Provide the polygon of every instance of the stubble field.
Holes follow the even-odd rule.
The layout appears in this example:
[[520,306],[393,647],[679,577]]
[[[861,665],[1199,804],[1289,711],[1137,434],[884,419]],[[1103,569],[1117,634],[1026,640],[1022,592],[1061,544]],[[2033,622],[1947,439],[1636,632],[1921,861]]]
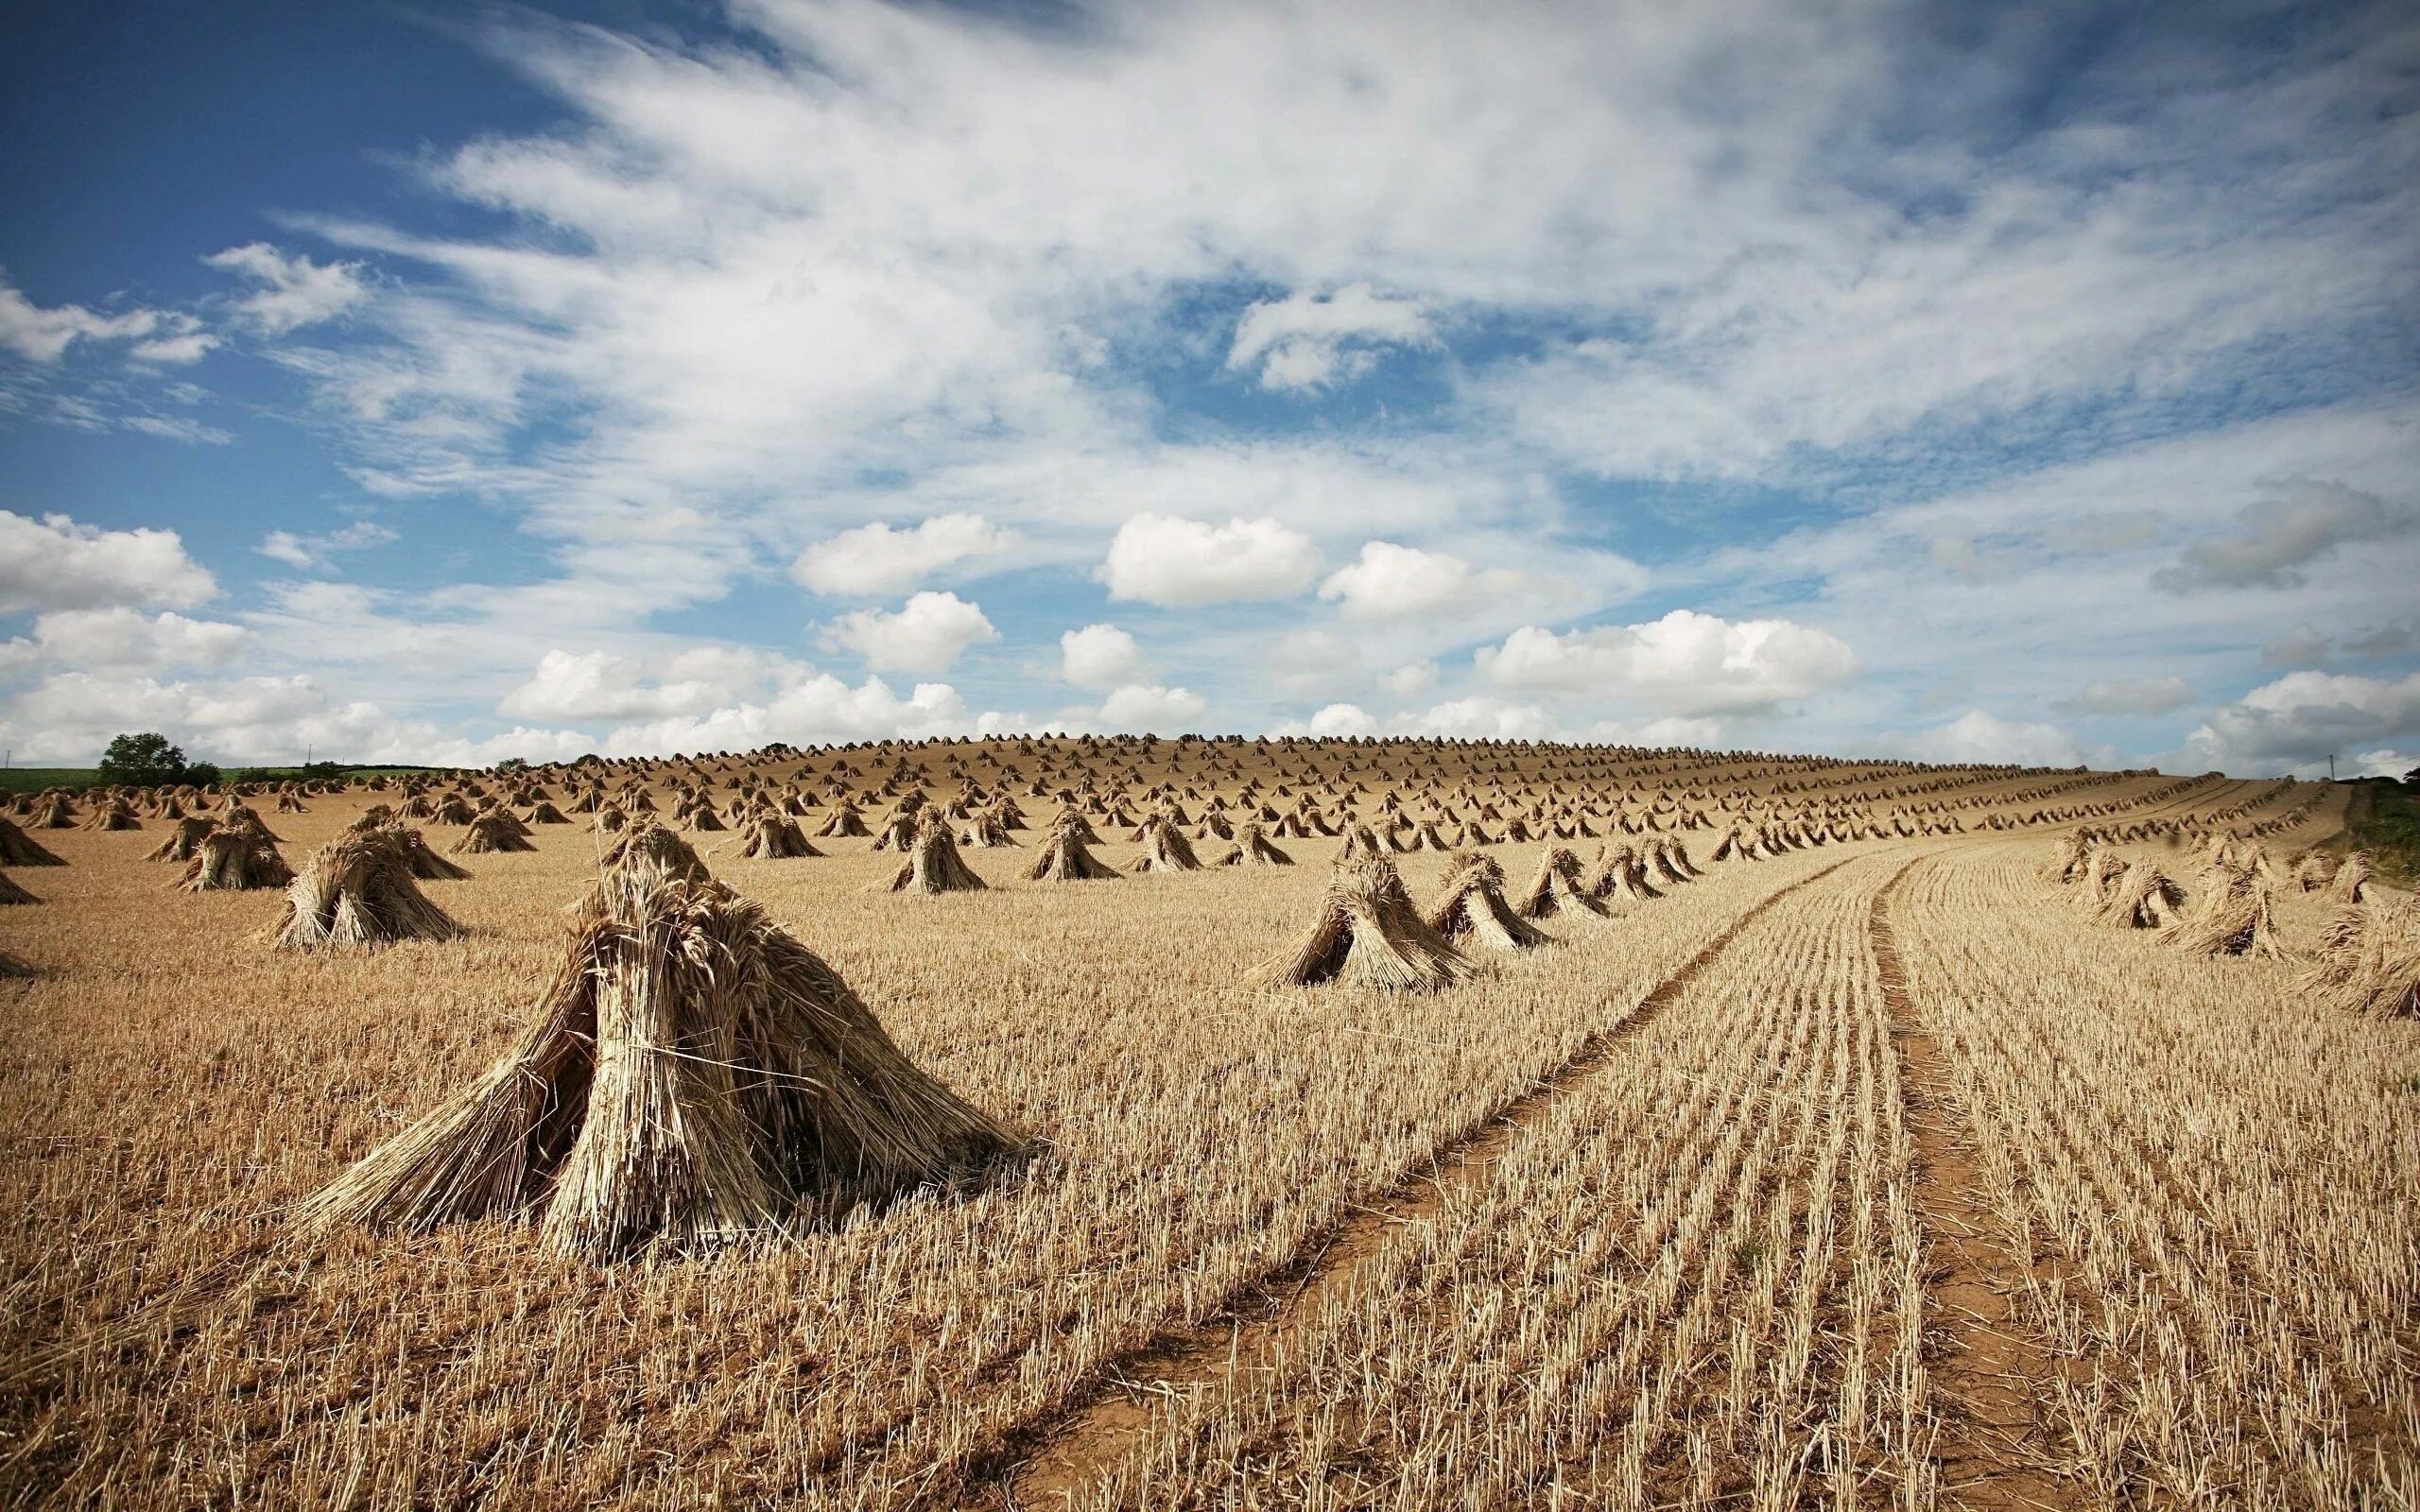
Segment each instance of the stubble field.
[[[166,829],[29,831],[68,864],[9,872],[44,901],[0,911],[0,946],[43,972],[0,989],[0,1501],[65,1506],[2401,1506],[2420,1492],[2420,1027],[2317,1002],[2291,959],[2204,958],[2091,918],[2043,868],[2079,825],[2152,827],[2107,844],[2194,885],[2196,847],[2229,832],[2286,861],[2341,828],[2342,791],[2305,784],[1424,746],[1042,747],[998,743],[826,753],[760,767],[828,801],[854,782],[873,821],[909,786],[947,804],[970,782],[1014,794],[1031,820],[1013,847],[961,850],[989,888],[925,898],[884,888],[900,862],[864,838],[817,839],[822,858],[748,861],[728,831],[687,833],[715,874],[830,962],[921,1067],[1038,1143],[1012,1167],[772,1241],[599,1263],[552,1253],[527,1224],[487,1221],[420,1234],[297,1230],[298,1205],[493,1061],[527,1025],[602,848],[587,820],[535,827],[536,851],[461,856],[473,878],[424,885],[468,937],[322,954],[272,949],[279,892],[185,893],[147,852]],[[1497,857],[1517,898],[1549,850],[1680,838],[1704,876],[1539,921],[1553,944],[1474,956],[1471,978],[1430,993],[1268,986],[1253,971],[1310,927],[1342,838],[1278,838],[1296,864],[1055,884],[1024,880],[1046,819],[1082,771],[1101,859],[1123,868],[1152,803],[1319,804],[1387,831],[1384,796],[1491,831],[1492,843],[1392,856],[1424,906],[1468,852]],[[267,817],[297,865],[389,793],[352,790]],[[2279,884],[2275,932],[2295,954],[2316,948],[2330,902]],[[1713,860],[1717,839],[1741,820],[1795,831],[1775,854]],[[1504,840],[1505,819],[1527,812],[1585,823],[1586,838]],[[742,764],[704,763],[718,799]]]

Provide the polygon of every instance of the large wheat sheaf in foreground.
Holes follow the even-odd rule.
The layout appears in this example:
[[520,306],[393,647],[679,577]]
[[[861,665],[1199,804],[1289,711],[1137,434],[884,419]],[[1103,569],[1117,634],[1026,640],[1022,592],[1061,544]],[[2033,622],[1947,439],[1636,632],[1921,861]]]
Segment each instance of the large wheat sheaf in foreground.
[[320,1194],[306,1211],[320,1226],[349,1220],[417,1232],[473,1218],[537,1216],[549,1247],[596,1260],[616,1259],[659,1240],[679,1248],[775,1231],[969,1172],[1021,1148],[1021,1139],[908,1061],[862,1001],[827,964],[743,899],[666,848],[635,848],[598,879],[572,922],[563,959],[522,1041],[477,1080]]

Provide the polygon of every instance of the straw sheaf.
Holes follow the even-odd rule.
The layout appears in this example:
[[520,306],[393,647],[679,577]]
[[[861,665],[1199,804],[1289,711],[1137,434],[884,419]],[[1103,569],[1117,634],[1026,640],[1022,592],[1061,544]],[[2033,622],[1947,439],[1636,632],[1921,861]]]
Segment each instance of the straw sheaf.
[[650,840],[607,867],[572,922],[563,959],[522,1041],[486,1074],[314,1198],[305,1216],[316,1227],[349,1221],[413,1232],[488,1216],[537,1220],[549,1248],[604,1262],[659,1244],[683,1248],[783,1233],[917,1187],[952,1180],[1023,1148],[1025,1142],[907,1061],[868,1007],[821,958],[671,847]]

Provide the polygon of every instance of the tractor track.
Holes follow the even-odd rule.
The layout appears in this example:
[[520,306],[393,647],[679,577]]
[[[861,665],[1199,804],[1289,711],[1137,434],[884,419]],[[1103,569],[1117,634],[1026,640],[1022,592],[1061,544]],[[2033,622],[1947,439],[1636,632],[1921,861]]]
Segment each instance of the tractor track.
[[969,1480],[994,1491],[990,1504],[1024,1508],[1069,1503],[1122,1458],[1152,1418],[1154,1399],[1179,1397],[1271,1367],[1284,1338],[1353,1283],[1379,1254],[1396,1228],[1434,1217],[1454,1196],[1485,1183],[1501,1154],[1554,1105],[1603,1065],[1619,1046],[1645,1029],[1749,926],[1787,897],[1810,886],[1859,857],[1845,856],[1772,892],[1746,910],[1647,994],[1619,1022],[1591,1034],[1571,1057],[1456,1139],[1439,1147],[1424,1165],[1296,1247],[1289,1260],[1242,1288],[1214,1315],[1199,1323],[1167,1328],[1149,1342],[1098,1366],[1063,1405],[1012,1434],[1001,1447],[968,1467]]
[[1998,1234],[1971,1133],[1956,1108],[1947,1057],[1914,1007],[1888,907],[1892,895],[1916,869],[1911,863],[1877,890],[1869,908],[1870,942],[1901,1074],[1906,1125],[1913,1158],[1912,1194],[1925,1244],[1925,1297],[1934,1320],[1927,1332],[1927,1366],[1932,1392],[1948,1407],[1931,1451],[1947,1504],[1982,1509],[2059,1508],[2078,1504],[2074,1486],[2049,1470],[2050,1406],[2066,1373],[2056,1351],[2020,1317],[2016,1298],[2030,1278],[2024,1260]]

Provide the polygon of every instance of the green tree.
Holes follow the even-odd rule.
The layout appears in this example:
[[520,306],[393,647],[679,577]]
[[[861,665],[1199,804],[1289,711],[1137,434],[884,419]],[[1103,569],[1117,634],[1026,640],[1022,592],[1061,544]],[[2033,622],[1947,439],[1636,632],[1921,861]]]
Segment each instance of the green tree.
[[166,785],[184,780],[188,768],[182,750],[158,732],[119,733],[110,743],[98,765],[98,774],[105,782],[147,786]]

